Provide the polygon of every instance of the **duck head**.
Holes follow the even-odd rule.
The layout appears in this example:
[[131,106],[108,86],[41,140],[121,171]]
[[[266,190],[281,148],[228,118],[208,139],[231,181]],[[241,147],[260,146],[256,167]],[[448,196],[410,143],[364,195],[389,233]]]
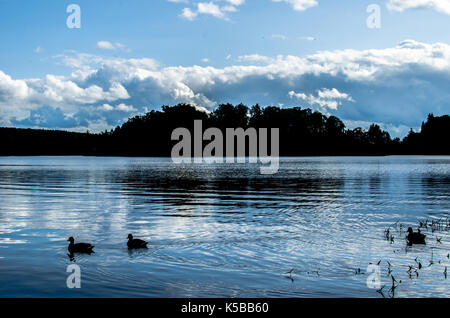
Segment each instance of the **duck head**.
[[74,244],[74,239],[75,238],[71,237],[66,241],[68,241],[72,244]]
[[133,240],[133,235],[131,234],[129,234],[128,237],[129,240]]
[[411,234],[413,233],[413,230],[410,226],[408,229],[408,233]]

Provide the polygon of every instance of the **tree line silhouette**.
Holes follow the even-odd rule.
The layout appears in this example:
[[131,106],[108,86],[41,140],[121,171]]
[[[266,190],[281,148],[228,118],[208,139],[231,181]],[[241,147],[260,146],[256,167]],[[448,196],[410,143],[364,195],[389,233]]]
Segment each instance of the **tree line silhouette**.
[[450,119],[448,115],[437,117],[431,114],[422,125],[420,132],[411,131],[402,141],[398,138],[392,139],[389,133],[373,123],[367,131],[361,128],[348,129],[340,119],[334,116],[326,116],[319,112],[310,109],[294,108],[284,109],[272,106],[263,108],[257,105],[250,108],[242,104],[236,106],[229,104],[220,105],[214,112],[207,113],[187,104],[179,104],[175,106],[163,106],[161,110],[154,110],[144,115],[133,117],[113,130],[96,134],[46,130],[7,128],[0,128],[0,155],[74,155],[97,156],[142,156],[169,157],[176,141],[171,140],[172,130],[183,126],[193,132],[194,120],[203,120],[203,130],[212,127],[220,128],[224,133],[226,128],[280,128],[280,156],[340,155],[449,155]]

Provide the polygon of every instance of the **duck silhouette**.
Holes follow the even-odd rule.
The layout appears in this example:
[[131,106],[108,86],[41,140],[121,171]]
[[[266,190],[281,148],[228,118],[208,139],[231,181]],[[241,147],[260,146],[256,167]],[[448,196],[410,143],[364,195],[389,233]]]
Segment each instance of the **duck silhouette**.
[[128,241],[127,243],[128,249],[138,249],[147,248],[147,244],[149,243],[140,239],[134,239],[132,234],[129,234],[128,237]]
[[75,254],[73,253],[77,253],[88,254],[95,253],[93,250],[94,246],[88,243],[78,243],[76,244],[74,243],[75,241],[73,237],[70,237],[68,240],[70,243],[68,247],[68,249],[71,255]]
[[425,241],[426,235],[422,234],[419,229],[418,232],[414,232],[412,228],[410,226],[408,229],[408,233],[407,237],[408,245],[419,244],[426,244]]

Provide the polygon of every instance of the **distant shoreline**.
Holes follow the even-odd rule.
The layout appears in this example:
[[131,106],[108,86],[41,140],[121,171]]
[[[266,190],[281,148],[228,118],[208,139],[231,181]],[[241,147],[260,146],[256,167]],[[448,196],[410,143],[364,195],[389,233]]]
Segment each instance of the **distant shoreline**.
[[[193,132],[195,121],[202,120],[204,130],[213,127],[223,131],[229,128],[255,129],[268,128],[278,128],[280,137],[279,157],[337,157],[409,155],[450,155],[450,116],[446,115],[438,117],[430,114],[422,126],[420,132],[411,131],[402,141],[398,138],[392,139],[388,132],[384,131],[376,124],[372,124],[368,131],[361,128],[347,129],[339,118],[332,116],[326,116],[319,112],[310,109],[294,108],[285,109],[270,106],[263,108],[257,105],[250,108],[242,104],[235,106],[228,104],[221,105],[212,113],[203,112],[190,105],[180,104],[175,106],[163,106],[161,110],[154,110],[142,116],[135,116],[113,130],[100,133],[85,133],[54,130],[23,128],[0,128],[0,156],[71,156],[104,157],[171,157],[171,151],[176,142],[170,138],[174,130],[181,127]],[[203,141],[204,145],[210,142]]]
[[[279,159],[311,158],[359,158],[376,158],[399,157],[450,157],[450,154],[389,154],[387,155],[309,155],[287,156],[280,156]],[[106,155],[79,155],[75,154],[73,155],[0,155],[0,158],[26,157],[55,158],[62,158],[66,157],[71,158],[132,158],[155,159],[166,159],[170,160],[172,157],[162,156],[146,156]]]

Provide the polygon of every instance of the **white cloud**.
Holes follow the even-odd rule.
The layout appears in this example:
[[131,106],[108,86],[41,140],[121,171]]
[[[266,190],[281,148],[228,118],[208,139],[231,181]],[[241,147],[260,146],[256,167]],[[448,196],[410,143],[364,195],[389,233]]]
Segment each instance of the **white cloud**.
[[188,20],[192,21],[197,17],[198,13],[193,11],[189,8],[184,8],[180,16]]
[[208,2],[204,1],[196,2],[196,3],[188,1],[178,0],[169,0],[169,2],[181,3],[190,4],[190,7],[185,7],[179,16],[185,19],[191,21],[195,20],[199,15],[208,15],[216,18],[225,20],[229,20],[229,15],[227,14],[233,13],[238,11],[237,7],[242,6],[245,2],[245,0],[212,0]]
[[98,42],[97,43],[97,48],[101,49],[114,50],[115,48],[115,47],[111,42],[107,41],[100,41]]
[[91,85],[83,88],[74,82],[61,76],[48,75],[42,80],[34,80],[28,84],[34,88],[35,94],[29,97],[36,102],[49,103],[71,103],[90,104],[101,100],[112,101],[123,99],[127,99],[130,97],[126,89],[119,82],[112,82],[108,90],[105,90],[101,87],[97,85]]
[[308,106],[312,106],[317,105],[322,108],[327,108],[337,110],[338,106],[342,105],[342,102],[345,101],[354,102],[351,96],[345,93],[339,92],[336,88],[330,89],[325,88],[317,91],[317,96],[313,95],[314,94],[307,95],[303,93],[297,93],[294,91],[290,91],[288,95],[292,98],[296,98],[304,101],[308,103]]
[[[282,104],[286,107],[301,105],[305,102],[315,109],[325,110],[345,120],[355,122],[384,122],[394,127],[417,127],[429,112],[441,114],[450,112],[450,45],[442,43],[429,44],[408,40],[390,48],[371,50],[353,50],[323,51],[307,56],[285,56],[269,57],[256,54],[239,56],[236,64],[221,68],[210,66],[161,66],[153,59],[138,59],[110,58],[74,52],[58,56],[57,60],[73,69],[71,76],[60,76],[52,74],[36,79],[14,79],[0,70],[0,116],[3,122],[17,118],[17,122],[26,123],[35,122],[35,118],[49,116],[52,110],[60,112],[56,117],[77,128],[99,126],[102,120],[105,129],[128,117],[127,109],[142,112],[147,108],[158,108],[162,105],[184,102],[208,109],[225,102],[270,105]],[[30,116],[32,110],[33,120],[23,121]],[[49,125],[55,121],[38,121]],[[122,104],[131,107],[117,107]],[[77,118],[76,122],[67,118]],[[49,105],[44,109],[40,109],[44,105]]]
[[293,8],[294,10],[299,11],[304,11],[310,8],[318,5],[318,2],[315,0],[271,0],[274,2],[286,2],[290,4]]
[[[245,0],[220,0],[198,1],[197,2],[188,0],[168,0],[169,2],[176,3],[182,3],[189,6],[184,8],[179,16],[185,19],[191,21],[195,20],[200,15],[207,15],[226,20],[230,20],[229,15],[231,13],[237,12],[239,6],[245,5]],[[317,0],[270,0],[273,2],[284,2],[290,4],[295,11],[304,11],[319,4]]]
[[0,102],[20,102],[26,99],[32,92],[32,91],[24,80],[13,80],[11,77],[0,70]]
[[388,9],[394,11],[403,11],[409,9],[420,9],[429,8],[434,9],[440,12],[450,15],[450,0],[390,0],[387,5]]
[[116,50],[121,49],[119,50],[129,51],[129,49],[127,49],[125,45],[119,42],[114,43],[114,44],[108,41],[100,41],[98,42],[97,43],[97,48],[107,50]]
[[207,3],[205,2],[199,2],[197,5],[197,10],[198,14],[202,14],[211,15],[217,18],[221,18],[221,19],[225,18],[225,14],[219,6],[212,2]]
[[98,107],[98,110],[108,112],[114,111],[115,110],[128,113],[136,112],[137,111],[133,106],[127,105],[123,103],[121,103],[116,106],[113,106],[109,104],[103,104],[102,106]]
[[225,0],[232,5],[237,6],[243,5],[245,2],[245,0]]
[[239,56],[237,59],[238,62],[248,62],[253,63],[251,62],[264,63],[270,63],[274,61],[272,58],[264,56],[257,54],[251,54],[249,55]]

